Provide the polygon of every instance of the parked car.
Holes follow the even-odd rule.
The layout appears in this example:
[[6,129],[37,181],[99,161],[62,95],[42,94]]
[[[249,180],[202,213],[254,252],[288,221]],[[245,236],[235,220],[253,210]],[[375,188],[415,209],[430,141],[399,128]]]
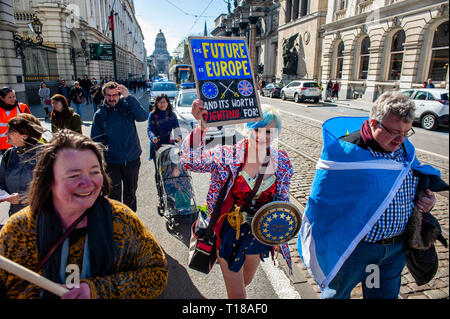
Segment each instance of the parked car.
[[313,81],[296,80],[289,83],[289,84],[281,89],[281,97],[283,100],[290,99],[294,99],[295,102],[302,102],[307,99],[312,100],[317,104],[321,96],[321,90],[317,82]]
[[172,104],[174,100],[178,93],[178,89],[175,83],[173,82],[154,82],[151,89],[150,96],[150,108],[154,105],[156,97],[161,94],[166,94],[169,98]]
[[283,86],[281,83],[269,83],[263,88],[262,89],[262,96],[268,96],[272,98],[276,97],[280,97],[280,93]]
[[[183,138],[197,125],[197,121],[191,113],[192,106],[192,102],[197,98],[197,93],[196,89],[187,88],[189,89],[180,89],[179,93],[175,100],[174,106],[174,110],[178,118],[181,127],[183,132]],[[209,127],[206,133],[206,138],[208,142],[216,138],[222,138],[222,144],[226,144],[226,142],[231,142],[234,144],[236,143],[235,126],[233,125],[226,125],[222,126],[214,127]]]
[[433,88],[422,88],[420,89],[416,89],[404,90],[403,93],[413,99],[416,107],[415,117],[415,121],[419,123],[425,130],[436,130],[440,125],[445,126],[449,126],[449,91],[445,89]]

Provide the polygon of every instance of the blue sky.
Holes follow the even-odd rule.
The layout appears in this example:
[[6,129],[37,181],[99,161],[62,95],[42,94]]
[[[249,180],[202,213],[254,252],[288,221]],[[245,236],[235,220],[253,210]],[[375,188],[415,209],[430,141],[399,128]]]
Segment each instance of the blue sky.
[[191,35],[203,34],[205,19],[209,33],[214,27],[214,20],[222,13],[227,13],[227,3],[223,0],[134,0],[136,15],[144,36],[144,40],[148,55],[153,54],[155,39],[160,28],[164,34],[167,41],[168,50],[170,54],[184,37]]

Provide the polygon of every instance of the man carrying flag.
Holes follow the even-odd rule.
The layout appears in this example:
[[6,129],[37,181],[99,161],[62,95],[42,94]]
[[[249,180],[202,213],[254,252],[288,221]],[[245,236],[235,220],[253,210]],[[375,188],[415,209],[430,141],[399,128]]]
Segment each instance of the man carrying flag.
[[323,124],[323,148],[304,215],[298,241],[298,249],[304,263],[322,290],[322,299],[335,298],[349,298],[353,288],[361,281],[363,288],[363,297],[369,299],[394,299],[398,297],[401,281],[401,274],[406,262],[406,250],[404,244],[404,235],[405,227],[415,206],[424,213],[432,209],[435,202],[435,196],[429,189],[425,190],[425,195],[415,200],[418,178],[415,173],[440,176],[439,171],[429,166],[420,164],[415,156],[415,148],[407,138],[414,134],[412,127],[415,108],[413,102],[401,92],[389,91],[380,96],[372,108],[369,119],[342,117],[330,119]]

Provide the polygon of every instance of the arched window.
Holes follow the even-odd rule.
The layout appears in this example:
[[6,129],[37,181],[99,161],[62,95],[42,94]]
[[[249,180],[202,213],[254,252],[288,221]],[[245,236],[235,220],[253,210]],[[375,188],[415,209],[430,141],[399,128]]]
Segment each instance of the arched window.
[[345,42],[341,41],[338,47],[337,55],[337,59],[336,78],[338,79],[342,79],[343,64],[344,58],[343,52],[344,50],[344,43]]
[[445,81],[448,72],[449,62],[449,20],[436,27],[432,47],[432,53],[429,77],[436,81]]
[[367,77],[369,66],[369,57],[370,39],[367,35],[362,41],[361,45],[360,58],[360,66],[359,79],[367,79]]
[[401,30],[394,34],[392,40],[392,44],[391,46],[390,59],[389,80],[399,80],[401,76],[402,65],[403,59],[403,49],[404,51],[403,45],[405,41],[406,36],[404,31]]

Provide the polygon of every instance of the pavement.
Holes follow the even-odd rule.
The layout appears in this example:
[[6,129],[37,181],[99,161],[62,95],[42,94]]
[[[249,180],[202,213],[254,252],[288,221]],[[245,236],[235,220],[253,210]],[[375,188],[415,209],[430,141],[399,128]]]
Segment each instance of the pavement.
[[337,105],[354,109],[370,112],[371,109],[373,105],[373,102],[366,101],[361,99],[349,99],[347,100],[323,100],[322,103],[324,104],[333,105]]

